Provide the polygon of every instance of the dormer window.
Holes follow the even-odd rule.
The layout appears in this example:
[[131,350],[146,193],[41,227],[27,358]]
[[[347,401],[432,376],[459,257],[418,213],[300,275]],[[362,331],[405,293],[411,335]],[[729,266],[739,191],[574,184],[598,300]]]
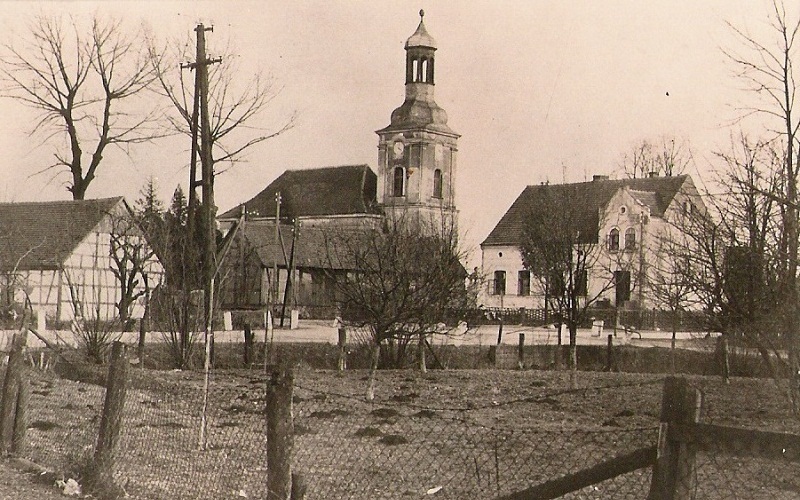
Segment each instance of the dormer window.
[[617,228],[613,228],[609,233],[608,238],[608,247],[610,251],[618,251],[620,247],[620,233]]
[[405,169],[402,167],[395,167],[393,174],[393,197],[401,197],[405,196]]

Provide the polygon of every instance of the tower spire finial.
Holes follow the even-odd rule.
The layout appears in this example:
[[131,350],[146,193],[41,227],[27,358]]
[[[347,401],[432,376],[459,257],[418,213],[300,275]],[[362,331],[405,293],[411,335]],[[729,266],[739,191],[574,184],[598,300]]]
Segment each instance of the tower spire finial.
[[424,9],[420,9],[419,14],[422,20],[422,17],[423,19],[425,14]]

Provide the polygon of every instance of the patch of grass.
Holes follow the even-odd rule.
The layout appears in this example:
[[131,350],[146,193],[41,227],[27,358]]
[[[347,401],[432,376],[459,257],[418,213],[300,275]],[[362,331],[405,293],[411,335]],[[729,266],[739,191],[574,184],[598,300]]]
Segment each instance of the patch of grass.
[[409,442],[404,436],[397,434],[390,434],[382,437],[379,441],[380,442],[387,445],[393,446],[405,444]]
[[414,400],[420,397],[421,396],[417,393],[414,392],[407,394],[400,394],[392,396],[391,399],[398,402],[409,402]]
[[384,419],[388,419],[396,417],[400,415],[398,411],[392,408],[379,408],[372,411],[371,414],[376,417]]
[[436,417],[436,413],[432,410],[426,409],[424,409],[419,411],[413,415],[414,417],[423,418],[434,418]]
[[354,434],[357,437],[381,437],[385,435],[383,433],[379,428],[368,426],[363,428],[358,429]]
[[310,414],[310,417],[314,418],[325,419],[331,419],[342,416],[346,416],[351,413],[345,410],[335,409],[328,411],[323,410],[315,411]]
[[39,420],[37,420],[31,423],[27,426],[32,429],[35,429],[43,431],[48,431],[62,427],[54,422]]

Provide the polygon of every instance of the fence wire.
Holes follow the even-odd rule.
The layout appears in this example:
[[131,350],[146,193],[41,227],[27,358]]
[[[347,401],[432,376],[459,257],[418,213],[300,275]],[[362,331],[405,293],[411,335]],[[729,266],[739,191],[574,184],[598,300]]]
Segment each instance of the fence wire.
[[[294,392],[294,471],[302,474],[307,485],[306,499],[498,498],[579,471],[640,448],[657,444],[656,426],[616,427],[612,420],[589,426],[570,421],[568,401],[578,392],[585,401],[611,391],[632,388],[637,396],[646,398],[654,416],[659,414],[661,380],[578,389],[543,388],[531,396],[464,407],[439,405],[421,398],[389,396],[370,402],[341,390],[345,384],[334,372],[308,380],[300,371]],[[120,444],[115,458],[115,478],[132,499],[177,499],[266,498],[265,375],[257,370],[213,371],[207,405],[205,441],[201,447],[200,431],[203,402],[203,373],[141,370],[131,366]],[[97,436],[105,394],[102,384],[108,367],[76,362],[67,372],[29,368],[30,392],[27,439],[21,456],[77,480],[91,460]],[[800,497],[800,465],[793,461],[730,457],[723,449],[698,452],[692,490],[694,499],[787,499]],[[570,499],[639,499],[647,496],[651,478],[650,466],[566,495]],[[548,420],[524,418],[538,406],[564,404],[563,418]],[[460,377],[481,377],[481,371],[459,373]]]
[[[509,494],[566,475],[571,474],[619,455],[653,444],[657,436],[657,428],[623,429],[583,429],[560,422],[528,422],[522,427],[500,427],[485,423],[494,420],[492,414],[499,406],[516,405],[515,411],[525,414],[524,404],[541,404],[533,398],[469,409],[427,407],[386,401],[371,404],[360,399],[299,387],[295,388],[296,469],[308,478],[308,498],[375,499],[419,498],[429,494],[442,499],[487,498]],[[649,469],[622,476],[564,498],[644,498],[649,484]],[[560,391],[543,397],[552,397],[565,393]]]

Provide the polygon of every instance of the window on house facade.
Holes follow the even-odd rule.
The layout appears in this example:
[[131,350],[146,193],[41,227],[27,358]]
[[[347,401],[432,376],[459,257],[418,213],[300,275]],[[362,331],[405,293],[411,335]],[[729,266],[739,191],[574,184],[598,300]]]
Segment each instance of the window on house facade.
[[443,198],[442,172],[441,169],[437,169],[434,171],[433,186],[433,197],[439,199]]
[[636,247],[636,232],[634,228],[628,228],[625,232],[625,250],[634,250]]
[[522,296],[526,296],[530,295],[530,272],[527,270],[522,270],[518,272],[518,295]]
[[494,284],[493,295],[505,295],[506,285],[506,272],[502,270],[498,270],[494,272]]
[[393,197],[400,197],[405,196],[405,169],[402,167],[395,167],[393,174]]
[[608,246],[609,250],[614,251],[618,251],[620,247],[620,234],[618,228],[614,228],[609,232],[608,241]]
[[630,271],[615,271],[614,274],[615,296],[615,303],[617,307],[623,306],[625,302],[630,300],[631,275]]

